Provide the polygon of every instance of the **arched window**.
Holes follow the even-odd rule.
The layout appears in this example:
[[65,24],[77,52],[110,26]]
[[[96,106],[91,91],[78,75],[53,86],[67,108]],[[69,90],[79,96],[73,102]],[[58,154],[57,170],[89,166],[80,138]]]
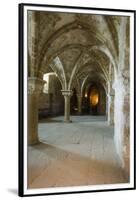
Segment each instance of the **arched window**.
[[57,75],[53,72],[49,73],[47,73],[43,75],[43,80],[47,82],[44,84],[43,93],[48,94],[50,89],[49,85],[50,87],[50,76],[53,75]]

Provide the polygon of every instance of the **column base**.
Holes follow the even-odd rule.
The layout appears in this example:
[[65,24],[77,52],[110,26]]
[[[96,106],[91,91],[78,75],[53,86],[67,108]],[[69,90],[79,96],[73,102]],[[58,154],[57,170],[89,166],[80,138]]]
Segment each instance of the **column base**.
[[41,142],[37,139],[33,139],[35,140],[28,140],[28,145],[35,145],[40,143]]
[[72,120],[64,120],[65,123],[72,123]]

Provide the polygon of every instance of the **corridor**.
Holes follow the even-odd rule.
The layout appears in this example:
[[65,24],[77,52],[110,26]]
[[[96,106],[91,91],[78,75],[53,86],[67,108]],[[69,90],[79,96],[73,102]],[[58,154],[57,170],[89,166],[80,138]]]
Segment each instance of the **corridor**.
[[104,116],[71,116],[72,123],[63,123],[63,116],[58,116],[60,117],[46,118],[39,121],[39,137],[40,143],[36,145],[32,145],[28,146],[28,188],[43,188],[52,187],[73,186],[105,184],[122,183],[128,182],[124,177],[123,172],[120,166],[117,154],[115,149],[113,135],[114,137],[114,131],[113,126],[109,126]]
[[132,106],[131,105],[131,90],[133,82],[130,78],[131,63],[130,60],[131,55],[130,50],[130,20],[128,16],[79,13],[73,12],[63,13],[62,10],[54,12],[30,10],[27,15],[28,21],[28,54],[27,101],[27,150],[28,158],[27,163],[28,167],[27,172],[27,188],[44,188],[70,186],[113,184],[126,183],[130,181],[132,177],[131,170],[132,151],[133,145],[131,145],[132,133],[130,126]]

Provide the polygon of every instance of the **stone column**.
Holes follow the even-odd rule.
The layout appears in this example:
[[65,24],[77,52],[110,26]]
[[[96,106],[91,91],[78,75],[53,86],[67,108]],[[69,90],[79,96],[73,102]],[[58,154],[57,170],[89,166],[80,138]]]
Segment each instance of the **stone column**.
[[108,124],[110,125],[114,125],[114,94],[108,94]]
[[39,94],[41,93],[43,89],[44,81],[35,77],[32,77],[28,78],[28,144],[37,144],[39,142],[38,135],[38,102]]
[[130,148],[133,148],[130,143],[130,97],[127,93],[127,95],[125,95],[123,105],[124,122],[124,126],[123,128],[124,132],[123,139],[123,165],[125,173],[125,176],[129,182],[130,174]]
[[64,117],[64,121],[67,122],[71,122],[70,117],[70,98],[72,95],[72,90],[61,90],[62,92],[63,97],[64,95],[65,104]]
[[77,94],[78,104],[78,114],[81,114],[82,112],[82,96],[79,94]]
[[108,122],[108,101],[109,99],[107,94],[106,97],[106,118]]

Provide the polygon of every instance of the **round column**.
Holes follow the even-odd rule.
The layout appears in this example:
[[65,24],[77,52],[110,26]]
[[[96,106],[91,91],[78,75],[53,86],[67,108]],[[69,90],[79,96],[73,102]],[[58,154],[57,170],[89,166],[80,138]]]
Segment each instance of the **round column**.
[[65,102],[64,117],[64,121],[67,122],[71,122],[70,117],[70,98],[72,95],[72,90],[61,90],[62,92],[62,96],[63,94]]
[[38,135],[38,104],[39,94],[41,93],[43,89],[44,81],[40,79],[34,77],[30,77],[29,79],[28,77],[28,144],[37,144],[39,142]]

